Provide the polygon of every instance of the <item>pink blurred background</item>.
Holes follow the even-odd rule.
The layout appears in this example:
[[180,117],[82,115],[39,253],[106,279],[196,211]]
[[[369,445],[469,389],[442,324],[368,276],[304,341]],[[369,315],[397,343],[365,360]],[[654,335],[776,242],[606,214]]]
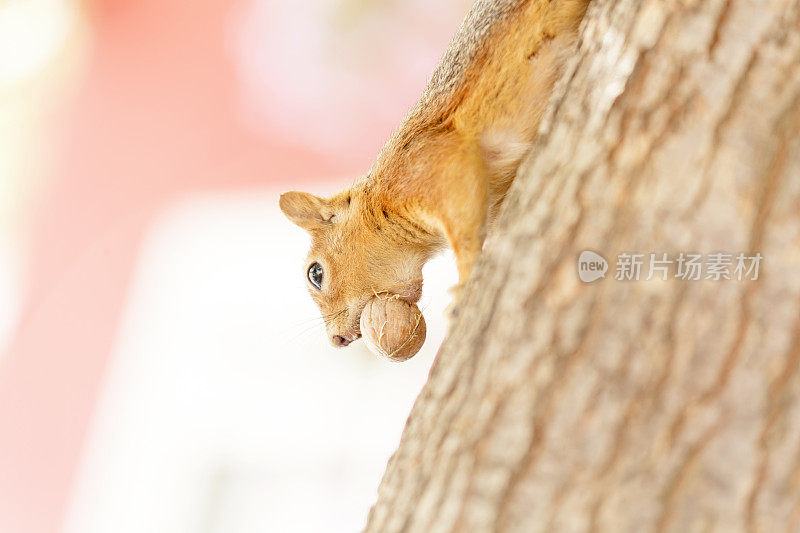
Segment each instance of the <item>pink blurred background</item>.
[[[303,236],[281,220],[274,207],[280,190],[309,187],[329,191],[350,182],[367,169],[390,132],[412,104],[471,2],[463,1],[324,0],[300,3],[269,0],[213,0],[189,3],[172,0],[6,0],[0,4],[0,522],[2,532],[121,531],[127,515],[140,517],[130,531],[209,531],[274,529],[280,523],[269,512],[272,492],[297,474],[259,476],[283,460],[260,452],[275,433],[262,433],[248,444],[248,431],[220,425],[213,432],[232,449],[256,448],[233,468],[208,468],[239,481],[222,483],[213,474],[201,503],[184,504],[185,520],[166,507],[161,522],[147,523],[148,505],[129,495],[111,503],[98,494],[147,494],[150,481],[129,482],[117,467],[135,455],[139,471],[147,471],[148,456],[138,455],[136,421],[151,420],[159,410],[133,416],[119,405],[139,406],[154,391],[143,360],[162,349],[130,347],[164,328],[151,347],[180,329],[171,320],[192,320],[186,301],[167,298],[179,279],[201,304],[208,294],[242,294],[228,303],[251,328],[218,332],[222,348],[203,360],[219,362],[218,352],[249,353],[236,372],[270,375],[288,346],[265,335],[247,346],[240,339],[288,314],[277,301],[275,284],[290,287],[281,298],[305,303],[288,327],[314,315],[302,283]],[[313,342],[291,358],[301,362],[307,353],[342,366],[342,381],[364,374],[385,384],[371,393],[400,387],[387,401],[392,414],[382,437],[364,485],[374,487],[352,507],[363,523],[382,468],[424,378],[436,346],[413,367],[379,366],[364,352],[331,354],[320,331],[314,333]],[[213,403],[221,397],[236,397],[236,373],[208,405],[222,405],[214,420],[243,420],[242,427],[259,427],[258,413],[288,407],[258,402],[269,381],[252,384],[253,394],[228,403]],[[232,274],[187,282],[198,257],[229,259],[240,251],[239,260],[219,263]],[[320,433],[350,450],[364,440],[343,425]],[[170,254],[197,239],[203,250],[181,270]],[[251,250],[264,263],[230,287],[225,280],[237,277]],[[297,379],[305,398],[327,386],[323,376],[318,385]],[[350,515],[326,522],[332,530],[353,530]],[[199,337],[192,350],[205,350],[207,328],[189,327]],[[318,469],[311,468],[301,491],[317,485]],[[347,471],[349,451],[328,461]],[[250,499],[264,517],[232,504]],[[193,353],[176,372],[178,376],[192,372]],[[299,431],[301,413],[279,432]],[[202,319],[220,325],[229,311]],[[146,321],[174,304],[160,323]],[[170,343],[165,355],[190,350]],[[166,424],[157,431],[177,433],[179,424]],[[175,381],[166,377],[161,391],[172,390]],[[121,390],[131,391],[124,402],[113,397]],[[145,377],[130,378],[133,363]],[[343,473],[339,472],[329,484],[334,491]],[[231,253],[227,247],[232,240],[243,245]],[[228,234],[209,238],[221,226]],[[299,367],[295,377],[314,373]],[[300,518],[291,529],[303,530]],[[186,342],[184,333],[171,342]]]

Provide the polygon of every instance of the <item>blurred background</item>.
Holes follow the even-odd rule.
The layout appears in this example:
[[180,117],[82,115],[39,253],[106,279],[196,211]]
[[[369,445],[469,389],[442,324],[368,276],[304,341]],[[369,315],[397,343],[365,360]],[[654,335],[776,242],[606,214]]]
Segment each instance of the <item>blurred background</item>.
[[429,329],[426,348],[408,363],[394,364],[375,358],[359,342],[344,351],[330,348],[304,283],[305,234],[284,220],[277,209],[278,193],[294,188],[329,194],[361,175],[417,96],[471,2],[467,0],[329,0],[282,2],[275,0],[0,0],[0,529],[3,533],[339,531],[357,531],[363,526],[382,473],[443,336],[446,291],[456,277],[452,258],[445,256],[428,265],[422,303]]

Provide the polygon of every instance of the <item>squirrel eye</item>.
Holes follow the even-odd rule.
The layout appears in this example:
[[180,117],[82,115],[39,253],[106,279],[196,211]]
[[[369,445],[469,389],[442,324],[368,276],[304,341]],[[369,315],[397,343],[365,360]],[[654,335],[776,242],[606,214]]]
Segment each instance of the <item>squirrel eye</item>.
[[307,273],[307,277],[310,282],[316,289],[320,290],[323,278],[323,268],[319,263],[315,262],[310,265]]

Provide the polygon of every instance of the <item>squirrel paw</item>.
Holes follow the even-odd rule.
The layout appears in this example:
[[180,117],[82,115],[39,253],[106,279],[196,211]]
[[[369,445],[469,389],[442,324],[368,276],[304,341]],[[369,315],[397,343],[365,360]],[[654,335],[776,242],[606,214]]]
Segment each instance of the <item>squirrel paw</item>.
[[462,299],[465,283],[460,282],[449,289],[449,291],[452,300],[444,312],[451,326],[460,311],[460,304]]

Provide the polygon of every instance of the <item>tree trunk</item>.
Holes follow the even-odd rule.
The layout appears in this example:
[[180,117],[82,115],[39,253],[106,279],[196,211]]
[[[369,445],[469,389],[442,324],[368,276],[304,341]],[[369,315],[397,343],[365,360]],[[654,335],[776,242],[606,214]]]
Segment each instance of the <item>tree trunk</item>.
[[[410,416],[399,447],[388,466],[366,531],[791,531],[800,531],[800,2],[796,0],[594,0],[584,21],[580,49],[555,92],[538,144],[521,169],[487,248],[467,287],[463,305]],[[646,279],[650,252],[676,259],[682,253],[727,253],[762,254],[758,280],[677,280],[674,264],[667,279]],[[607,258],[610,266],[605,278],[585,284],[577,276],[577,256],[588,248]],[[614,280],[622,252],[646,253],[640,281]]]

